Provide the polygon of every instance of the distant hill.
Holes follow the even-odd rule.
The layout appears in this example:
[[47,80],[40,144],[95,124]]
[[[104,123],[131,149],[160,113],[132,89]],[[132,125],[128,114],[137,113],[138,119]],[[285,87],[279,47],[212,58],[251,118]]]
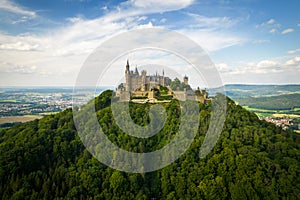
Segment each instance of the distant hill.
[[[227,117],[222,134],[212,152],[203,159],[199,158],[198,154],[209,124],[211,105],[200,104],[200,126],[197,136],[187,152],[174,163],[160,170],[145,174],[125,173],[111,169],[97,161],[85,148],[76,132],[72,118],[72,110],[68,109],[60,113],[22,124],[0,131],[0,198],[5,199],[300,199],[300,136],[290,131],[284,131],[272,124],[258,120],[257,116],[228,99]],[[130,151],[139,152],[145,152],[160,148],[171,141],[178,128],[180,108],[175,100],[164,105],[168,112],[168,118],[162,131],[149,139],[135,138],[123,133],[118,127],[113,119],[110,106],[111,91],[106,91],[95,99],[97,114],[99,121],[109,139],[119,146]],[[130,109],[132,119],[138,124],[143,125],[148,123],[148,117],[149,104],[131,104]]]
[[223,87],[210,89],[210,94],[213,95],[218,92],[222,92],[224,90],[226,91],[226,95],[235,100],[237,98],[259,97],[282,95],[291,94],[297,93],[300,94],[300,85],[255,85],[235,84],[228,84],[224,86]]
[[300,108],[300,94],[286,94],[288,95],[283,95],[264,97],[255,97],[241,98],[237,98],[236,100],[240,105],[244,106],[248,106],[251,108],[255,108],[271,110],[292,110],[295,108]]

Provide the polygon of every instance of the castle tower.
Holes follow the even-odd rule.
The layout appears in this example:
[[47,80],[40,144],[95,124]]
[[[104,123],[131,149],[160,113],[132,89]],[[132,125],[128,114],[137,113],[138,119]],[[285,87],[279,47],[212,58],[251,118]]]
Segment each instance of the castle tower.
[[125,74],[129,74],[130,72],[129,60],[127,58],[126,71],[125,69]]
[[165,79],[164,74],[164,70],[163,68],[162,75],[163,75],[162,80],[162,86],[165,86]]
[[131,76],[130,69],[129,60],[127,60],[126,68],[125,73],[125,77],[126,81],[125,86],[125,91],[131,91]]
[[188,78],[185,74],[183,81],[185,85],[188,85]]
[[141,74],[142,78],[142,82],[141,89],[142,91],[146,91],[147,87],[146,89],[146,71],[144,70],[142,70]]

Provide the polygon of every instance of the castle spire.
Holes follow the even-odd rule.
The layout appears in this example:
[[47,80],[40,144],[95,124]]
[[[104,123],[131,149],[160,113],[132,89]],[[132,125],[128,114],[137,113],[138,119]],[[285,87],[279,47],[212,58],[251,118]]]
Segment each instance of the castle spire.
[[185,74],[183,81],[184,79],[184,84],[187,85],[188,85],[188,78]]
[[128,58],[127,61],[125,73],[129,73],[130,69],[129,62]]
[[136,65],[135,70],[135,74],[139,75],[139,73]]

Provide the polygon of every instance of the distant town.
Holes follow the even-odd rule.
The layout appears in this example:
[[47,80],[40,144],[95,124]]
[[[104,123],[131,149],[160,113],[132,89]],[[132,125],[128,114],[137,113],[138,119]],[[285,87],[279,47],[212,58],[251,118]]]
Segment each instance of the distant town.
[[292,118],[287,116],[277,117],[273,116],[269,116],[265,117],[259,117],[260,120],[264,120],[268,122],[272,123],[279,127],[280,127],[284,130],[286,130],[290,129],[295,131],[299,133],[300,133],[300,119],[298,118]]
[[[17,123],[35,119],[45,115],[53,114],[72,107],[73,88],[50,88],[47,87],[43,88],[0,88],[0,127],[9,127]],[[82,99],[82,104],[93,98],[93,95],[89,95],[92,93],[88,89],[84,89],[77,95],[78,99]],[[24,116],[23,118],[19,116]]]

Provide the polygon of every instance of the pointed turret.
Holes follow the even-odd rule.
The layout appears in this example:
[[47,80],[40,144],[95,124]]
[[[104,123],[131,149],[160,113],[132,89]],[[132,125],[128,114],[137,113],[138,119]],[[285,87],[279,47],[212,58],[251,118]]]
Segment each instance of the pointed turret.
[[127,58],[127,61],[125,73],[129,74],[130,73],[130,69],[129,60]]
[[183,81],[184,79],[184,84],[187,85],[188,85],[188,78],[185,74]]
[[135,74],[138,75],[139,75],[139,73],[137,67],[135,67]]

